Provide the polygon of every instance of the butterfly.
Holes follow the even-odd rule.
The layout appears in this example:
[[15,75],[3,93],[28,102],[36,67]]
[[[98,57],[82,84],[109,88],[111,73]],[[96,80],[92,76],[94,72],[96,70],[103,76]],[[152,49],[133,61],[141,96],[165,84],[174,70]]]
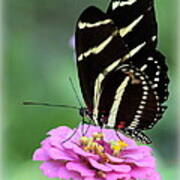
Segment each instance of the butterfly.
[[168,86],[169,80],[167,74],[167,66],[165,63],[165,57],[157,49],[157,22],[155,16],[154,4],[153,0],[112,0],[106,12],[101,11],[100,9],[94,6],[89,7],[83,11],[78,20],[76,25],[75,42],[76,56],[79,80],[82,93],[86,106],[86,114],[93,122],[101,127],[107,127],[119,130],[125,134],[144,143],[151,143],[150,138],[143,133],[143,130],[151,129],[161,118],[166,108],[164,104],[168,97]]

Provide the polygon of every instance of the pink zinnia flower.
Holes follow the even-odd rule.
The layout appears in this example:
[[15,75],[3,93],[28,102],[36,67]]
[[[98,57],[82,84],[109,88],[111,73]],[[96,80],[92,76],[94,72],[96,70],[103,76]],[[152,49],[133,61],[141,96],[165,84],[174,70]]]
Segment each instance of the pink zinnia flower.
[[[154,157],[152,155],[152,150],[150,147],[143,145],[138,145],[132,140],[119,133],[121,140],[117,137],[116,131],[109,129],[100,129],[99,127],[91,125],[86,135],[82,136],[81,130],[81,126],[79,127],[77,132],[71,139],[64,143],[61,143],[65,140],[73,133],[73,130],[65,126],[59,127],[48,132],[48,136],[45,140],[41,142],[41,147],[35,151],[33,156],[33,160],[40,161],[44,161],[40,167],[44,174],[50,178],[57,178],[69,180],[69,179],[78,180],[160,180],[160,176],[156,171],[156,166]],[[88,125],[84,125],[84,128],[88,128]]]

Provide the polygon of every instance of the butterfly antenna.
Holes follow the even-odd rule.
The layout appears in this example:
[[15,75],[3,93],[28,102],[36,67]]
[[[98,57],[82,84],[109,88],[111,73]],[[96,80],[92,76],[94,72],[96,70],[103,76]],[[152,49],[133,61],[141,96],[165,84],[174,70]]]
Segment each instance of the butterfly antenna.
[[69,80],[73,91],[78,102],[81,108],[82,107],[83,107],[77,92],[74,85],[71,77],[69,77]]
[[91,125],[93,122],[93,120],[91,118],[88,123],[88,125],[85,131],[84,132],[84,136],[87,134],[89,129],[90,129]]
[[81,108],[74,106],[69,105],[65,105],[51,104],[47,103],[33,102],[23,102],[23,105],[32,105],[43,106],[54,107],[58,107],[67,108],[79,110]]

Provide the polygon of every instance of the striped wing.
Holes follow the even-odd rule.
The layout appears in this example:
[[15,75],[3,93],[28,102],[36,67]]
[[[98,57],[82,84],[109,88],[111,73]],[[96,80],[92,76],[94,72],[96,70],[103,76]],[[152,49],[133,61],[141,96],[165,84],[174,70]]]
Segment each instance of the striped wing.
[[[76,33],[76,51],[78,71],[82,93],[87,106],[89,110],[93,115],[92,117],[96,124],[103,126],[105,125],[114,128],[131,131],[132,136],[140,132],[139,136],[142,140],[145,135],[142,135],[141,130],[151,129],[161,117],[166,107],[161,104],[166,101],[168,94],[167,86],[169,82],[167,75],[167,68],[164,57],[159,51],[155,50],[157,42],[157,25],[155,17],[154,9],[152,0],[112,0],[106,14],[95,7],[90,7],[84,11],[77,22]],[[145,141],[148,142],[147,137]]]
[[[78,20],[76,30],[75,43],[76,41],[76,56],[81,89],[82,91],[83,97],[89,110],[94,111],[97,107],[100,95],[100,86],[105,74],[106,74],[112,70],[121,62],[122,58],[126,55],[128,51],[123,42],[117,31],[117,29],[114,24],[112,20],[104,13],[96,7],[88,7],[82,14]],[[102,73],[103,71],[104,75]]]
[[108,16],[109,15],[116,25],[121,31],[121,35],[124,41],[128,46],[131,49],[142,43],[146,43],[146,46],[144,46],[144,49],[149,49],[147,50],[153,49],[156,47],[157,41],[157,21],[156,23],[154,8],[153,4],[153,0],[112,0],[107,11]]
[[112,0],[109,6],[107,13],[113,20],[118,28],[122,31],[122,35],[123,40],[128,48],[131,49],[140,45],[144,43],[144,46],[139,50],[137,54],[128,59],[134,66],[140,68],[144,66],[144,71],[152,83],[152,88],[156,91],[159,98],[160,104],[166,101],[168,97],[169,92],[168,91],[168,86],[169,80],[167,74],[167,67],[165,63],[165,58],[159,51],[155,50],[157,43],[157,23],[155,18],[155,14],[153,0]]
[[130,60],[135,67],[139,68],[143,67],[143,70],[144,72],[148,77],[152,83],[151,87],[155,92],[156,90],[159,100],[160,103],[164,103],[167,99],[169,94],[168,89],[169,79],[167,75],[167,71],[168,69],[166,64],[165,63],[165,58],[159,51],[155,50],[153,51],[148,51],[150,52],[144,51],[135,55],[137,56],[132,57]]
[[137,68],[127,65],[121,65],[109,74],[103,82],[102,85],[102,95],[100,98],[98,117],[98,121],[103,124],[111,128],[124,129],[124,128],[133,130],[136,129],[148,129],[152,128],[155,123],[159,120],[163,112],[163,108],[160,104],[159,99],[156,92],[151,87],[151,83],[148,78],[143,71]]

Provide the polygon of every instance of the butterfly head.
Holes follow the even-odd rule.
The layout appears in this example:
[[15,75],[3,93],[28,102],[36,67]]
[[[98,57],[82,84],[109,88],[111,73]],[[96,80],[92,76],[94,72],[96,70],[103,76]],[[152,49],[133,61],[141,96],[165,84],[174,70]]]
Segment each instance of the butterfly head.
[[85,107],[81,107],[79,110],[79,112],[80,116],[85,117],[93,118],[92,117],[92,113],[89,109]]

